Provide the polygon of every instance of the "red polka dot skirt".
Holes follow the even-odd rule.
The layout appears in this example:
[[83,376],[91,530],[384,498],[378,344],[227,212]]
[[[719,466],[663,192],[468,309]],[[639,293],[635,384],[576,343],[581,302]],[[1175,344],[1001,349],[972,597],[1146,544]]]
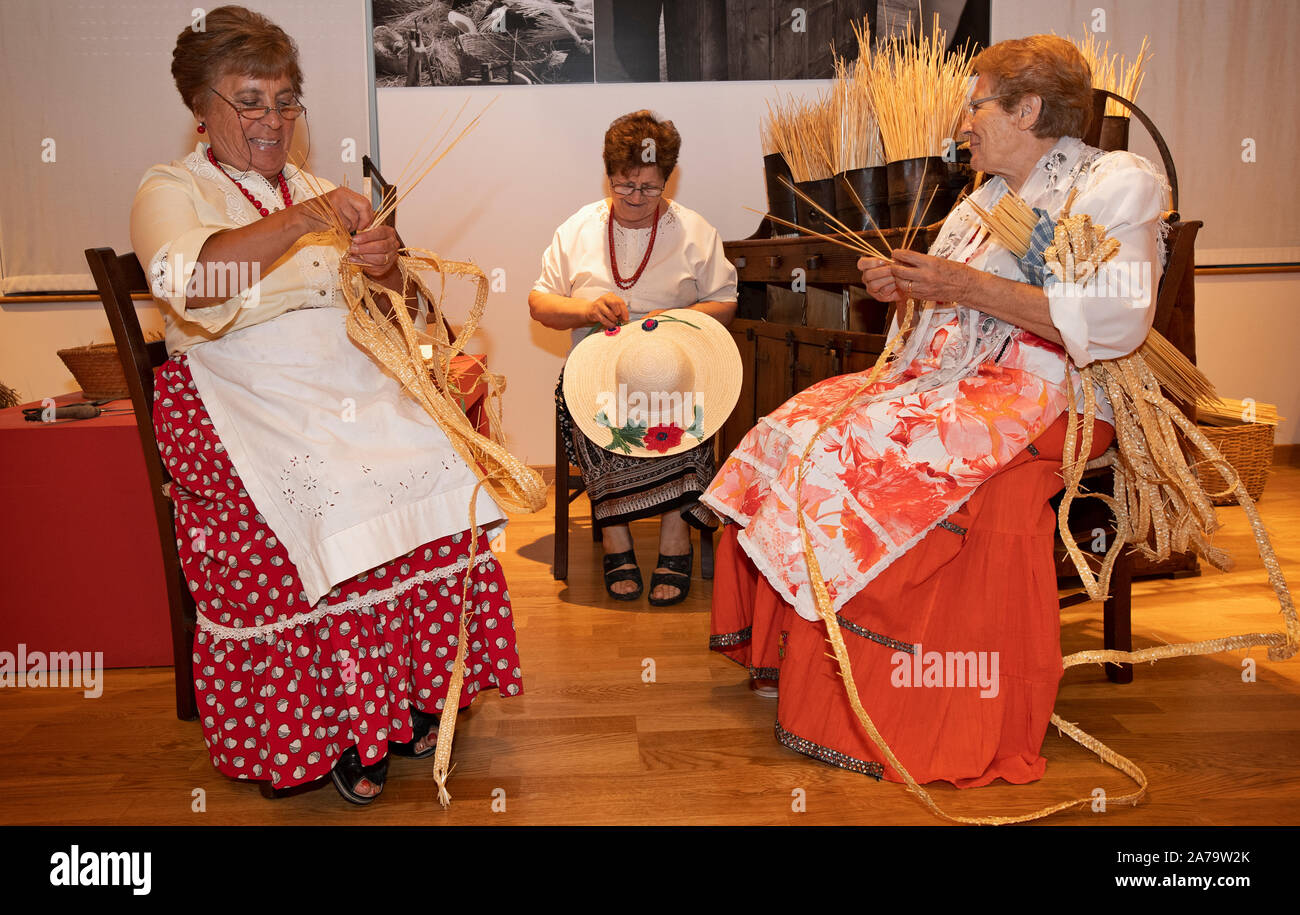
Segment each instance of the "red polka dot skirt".
[[243,488],[195,388],[183,354],[165,363],[157,381],[154,424],[162,459],[170,474],[180,560],[199,615],[194,644],[195,689],[205,741],[216,769],[233,778],[270,781],[280,789],[325,777],[342,752],[355,745],[364,764],[376,763],[387,751],[387,742],[412,740],[410,706],[435,715],[443,708],[455,658],[464,576],[469,575],[473,614],[466,625],[470,643],[460,707],[467,707],[484,687],[495,686],[503,697],[522,694],[522,684],[509,596],[502,569],[480,532],[474,566],[469,567],[469,531],[432,541],[337,586],[315,606],[308,605],[295,567]]

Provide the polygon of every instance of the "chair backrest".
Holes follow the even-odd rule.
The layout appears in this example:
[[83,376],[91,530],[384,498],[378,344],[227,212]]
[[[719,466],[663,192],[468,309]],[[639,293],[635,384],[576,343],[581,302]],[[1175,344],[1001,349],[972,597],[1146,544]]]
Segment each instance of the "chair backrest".
[[1186,222],[1179,220],[1170,224],[1166,240],[1166,263],[1161,278],[1157,296],[1153,328],[1182,351],[1192,362],[1196,362],[1194,314],[1194,249],[1196,236],[1203,223],[1198,220]]
[[133,252],[118,256],[111,247],[86,249],[85,254],[106,312],[126,378],[157,510],[165,509],[170,520],[170,504],[162,489],[169,477],[161,462],[153,430],[154,370],[167,359],[165,343],[160,341],[145,343],[132,297],[132,292],[149,292],[144,271]]
[[167,588],[176,680],[177,715],[184,721],[196,717],[190,656],[196,612],[193,598],[185,581],[178,553],[171,501],[165,487],[170,478],[160,456],[153,429],[154,369],[167,359],[164,341],[145,343],[131,293],[150,291],[144,271],[133,252],[118,256],[112,248],[86,249],[85,254],[110,323],[129,389],[153,501]]

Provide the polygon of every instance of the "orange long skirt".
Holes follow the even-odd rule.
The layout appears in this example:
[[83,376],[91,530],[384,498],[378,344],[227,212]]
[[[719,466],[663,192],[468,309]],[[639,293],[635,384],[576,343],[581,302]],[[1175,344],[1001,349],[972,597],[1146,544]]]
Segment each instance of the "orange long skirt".
[[[1058,591],[1052,555],[1056,516],[1048,501],[1063,487],[1060,471],[1066,425],[1064,417],[975,492],[967,503],[895,562],[841,609],[839,619],[862,704],[893,752],[919,783],[945,780],[959,787],[980,787],[1000,778],[1019,785],[1041,778],[1047,761],[1039,754],[1062,675]],[[734,524],[725,527],[716,557],[710,647],[749,669],[752,678],[779,681],[775,735],[784,746],[831,764],[890,781],[903,781],[874,745],[851,709],[821,621],[808,622],[777,594],[737,543]],[[1110,424],[1096,423],[1091,458],[1103,452],[1114,437]]]

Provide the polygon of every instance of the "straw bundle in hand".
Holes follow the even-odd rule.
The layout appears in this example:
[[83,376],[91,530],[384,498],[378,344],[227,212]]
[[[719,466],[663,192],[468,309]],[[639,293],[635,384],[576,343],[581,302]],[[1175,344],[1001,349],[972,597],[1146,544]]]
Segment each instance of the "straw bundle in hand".
[[892,38],[872,57],[867,85],[873,111],[879,124],[886,160],[891,161],[942,155],[950,141],[954,140],[968,95],[973,49],[968,47],[950,54],[946,52],[947,35],[939,26],[937,13],[930,36],[915,36],[910,22],[902,37]]

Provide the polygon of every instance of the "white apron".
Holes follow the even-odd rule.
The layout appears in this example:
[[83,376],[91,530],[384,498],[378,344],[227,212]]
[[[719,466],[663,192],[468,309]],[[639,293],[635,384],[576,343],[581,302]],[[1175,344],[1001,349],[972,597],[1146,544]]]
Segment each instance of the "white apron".
[[[195,385],[228,456],[251,499],[296,566],[308,601],[314,604],[334,586],[429,541],[469,529],[469,500],[477,479],[432,418],[346,336],[345,312],[334,307],[297,310],[192,347],[186,354]],[[484,529],[504,520],[505,516],[484,487],[477,496],[476,525]]]

